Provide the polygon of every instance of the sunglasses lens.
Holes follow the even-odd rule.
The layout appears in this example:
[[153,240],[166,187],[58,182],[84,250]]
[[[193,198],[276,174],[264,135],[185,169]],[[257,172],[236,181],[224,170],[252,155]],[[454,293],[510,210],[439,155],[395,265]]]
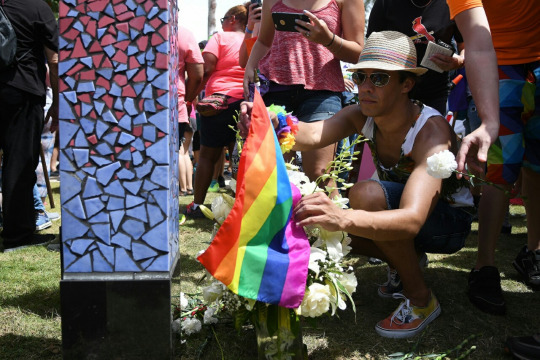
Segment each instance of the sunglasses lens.
[[359,85],[363,84],[366,79],[366,74],[362,72],[354,72],[352,76],[352,80],[358,85]]
[[388,84],[390,76],[388,74],[382,73],[373,73],[370,75],[370,79],[374,85],[378,87],[382,87]]

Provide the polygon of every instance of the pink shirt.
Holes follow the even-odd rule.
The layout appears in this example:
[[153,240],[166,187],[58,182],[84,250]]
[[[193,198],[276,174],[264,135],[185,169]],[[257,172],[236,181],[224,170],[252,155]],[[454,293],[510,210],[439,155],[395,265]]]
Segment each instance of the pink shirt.
[[177,39],[178,53],[178,72],[179,80],[177,85],[178,89],[178,116],[179,122],[187,123],[189,120],[184,98],[185,94],[185,84],[186,76],[185,71],[186,63],[190,63],[205,64],[200,50],[198,44],[193,35],[189,30],[183,27],[179,26]]
[[217,93],[227,95],[239,99],[243,99],[243,87],[244,69],[239,66],[239,51],[244,39],[244,33],[238,32],[220,32],[213,35],[208,42],[203,53],[210,53],[216,56],[217,60],[215,70],[210,77],[207,83],[205,91],[207,96]]
[[[341,92],[345,90],[340,61],[324,46],[310,41],[298,32],[275,31],[273,42],[269,52],[260,62],[260,71],[270,80],[282,85],[304,85],[307,90],[326,90]],[[316,17],[325,21],[330,31],[342,37],[341,12],[336,0],[331,0],[326,6],[312,12]],[[272,12],[285,12],[302,13],[302,10],[291,8],[279,1],[272,8]]]

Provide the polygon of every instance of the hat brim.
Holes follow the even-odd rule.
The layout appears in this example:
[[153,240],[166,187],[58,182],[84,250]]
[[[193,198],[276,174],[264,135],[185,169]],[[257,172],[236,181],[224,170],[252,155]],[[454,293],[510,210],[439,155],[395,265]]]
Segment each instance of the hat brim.
[[355,71],[359,69],[372,69],[392,71],[404,71],[411,72],[417,75],[423,75],[429,70],[425,68],[405,68],[398,66],[394,66],[390,64],[383,63],[374,61],[363,61],[353,65],[348,68],[347,71]]

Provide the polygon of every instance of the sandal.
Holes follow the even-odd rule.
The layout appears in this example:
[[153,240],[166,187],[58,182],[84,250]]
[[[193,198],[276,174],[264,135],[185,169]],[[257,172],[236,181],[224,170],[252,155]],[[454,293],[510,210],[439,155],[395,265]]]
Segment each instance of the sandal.
[[185,191],[185,196],[189,196],[194,194],[193,189],[187,189],[186,193]]

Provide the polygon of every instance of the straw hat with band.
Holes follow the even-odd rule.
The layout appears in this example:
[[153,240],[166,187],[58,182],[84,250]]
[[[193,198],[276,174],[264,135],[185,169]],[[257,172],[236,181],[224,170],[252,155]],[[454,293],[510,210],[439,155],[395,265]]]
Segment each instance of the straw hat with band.
[[351,66],[346,70],[351,71],[356,71],[360,69],[373,69],[393,71],[404,71],[411,72],[417,75],[422,75],[429,69],[417,67],[417,58],[415,46],[410,38],[402,33],[394,31],[383,31],[381,32],[374,32],[369,36],[361,53],[357,64]]

